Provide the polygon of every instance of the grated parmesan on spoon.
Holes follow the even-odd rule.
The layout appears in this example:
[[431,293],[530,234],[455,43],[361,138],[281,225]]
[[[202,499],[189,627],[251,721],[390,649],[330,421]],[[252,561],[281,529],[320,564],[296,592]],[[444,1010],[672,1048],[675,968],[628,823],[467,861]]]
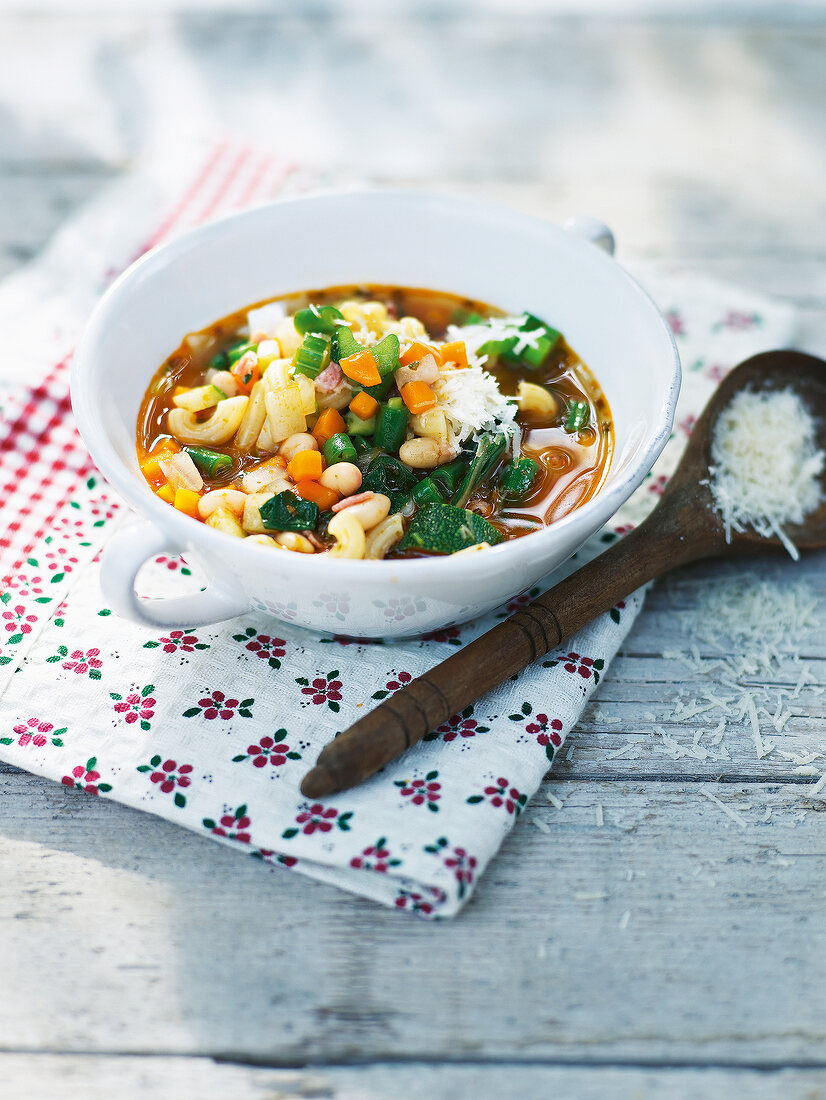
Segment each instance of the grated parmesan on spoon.
[[732,532],[744,532],[751,527],[760,537],[778,537],[796,561],[800,554],[784,528],[790,524],[799,524],[819,505],[822,495],[820,480],[826,456],[817,446],[815,421],[801,397],[791,387],[781,391],[757,392],[747,389],[736,394],[720,414],[715,426],[711,449],[710,484],[715,510],[722,516],[726,539],[730,543]]

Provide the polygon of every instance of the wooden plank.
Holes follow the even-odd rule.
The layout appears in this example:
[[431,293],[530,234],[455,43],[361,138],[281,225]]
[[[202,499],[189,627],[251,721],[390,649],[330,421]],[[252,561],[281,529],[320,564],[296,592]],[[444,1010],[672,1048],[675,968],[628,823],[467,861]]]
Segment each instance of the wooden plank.
[[261,864],[152,818],[20,773],[0,776],[3,867],[0,1032],[5,1050],[201,1054],[278,1064],[418,1059],[569,1060],[759,1064],[819,1063],[826,1038],[826,930],[822,921],[826,815],[802,809],[798,788],[777,785],[720,786],[711,791],[746,824],[742,828],[693,784],[613,782],[555,783],[550,789],[565,800],[558,810],[540,796],[508,839],[466,912],[455,921],[429,925]]
[[478,1096],[491,1100],[560,1096],[582,1100],[693,1100],[700,1095],[706,1100],[773,1100],[800,1097],[816,1100],[826,1094],[826,1071],[819,1069],[766,1070],[721,1068],[716,1069],[500,1065],[390,1064],[356,1067],[320,1067],[306,1071],[233,1065],[202,1058],[71,1055],[5,1055],[0,1055],[0,1077],[9,1096],[26,1096],[28,1100],[129,1100],[140,1097],[198,1096],[198,1100],[353,1100],[453,1100]]

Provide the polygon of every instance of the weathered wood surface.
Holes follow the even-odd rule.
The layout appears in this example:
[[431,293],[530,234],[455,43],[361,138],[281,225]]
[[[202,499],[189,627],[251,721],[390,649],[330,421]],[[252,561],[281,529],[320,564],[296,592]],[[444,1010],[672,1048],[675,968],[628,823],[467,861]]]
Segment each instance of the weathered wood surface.
[[[825,1094],[826,1002],[824,935],[826,816],[804,797],[809,778],[770,754],[758,761],[747,729],[727,732],[731,763],[658,754],[655,725],[689,745],[703,719],[673,723],[674,698],[702,690],[704,677],[666,652],[691,646],[695,594],[728,568],[709,563],[655,590],[545,790],[563,802],[559,810],[540,796],[511,835],[466,912],[451,924],[427,925],[256,863],[155,819],[75,794],[8,768],[0,769],[0,1050],[0,1093],[49,1097],[114,1095],[354,1096],[793,1097]],[[826,21],[813,10],[804,23],[734,21],[515,18],[508,13],[464,16],[309,8],[282,14],[99,14],[78,17],[0,16],[0,276],[33,255],[70,212],[123,171],[176,117],[192,129],[216,124],[342,175],[490,196],[555,219],[584,210],[612,223],[624,256],[667,259],[777,295],[801,309],[806,350],[826,352],[826,115]],[[781,744],[789,752],[826,751],[826,705],[802,693]],[[802,562],[752,562],[755,574],[800,579],[826,597],[822,554]],[[804,653],[820,685],[826,685],[826,623]],[[214,1063],[213,1056],[285,1067],[318,1066],[306,1073]],[[632,741],[640,755],[614,755]]]
[[692,1100],[707,1096],[735,1097],[739,1100],[770,1100],[778,1096],[805,1096],[807,1100],[820,1100],[826,1093],[826,1071],[818,1069],[768,1070],[555,1066],[467,1066],[393,1063],[354,1068],[326,1067],[304,1072],[234,1065],[193,1058],[68,1055],[41,1055],[36,1059],[14,1054],[1,1062],[9,1095],[35,1100],[131,1100],[135,1097],[195,1097],[199,1100],[416,1100],[455,1100],[459,1097],[524,1097],[540,1099],[557,1096],[579,1100]]

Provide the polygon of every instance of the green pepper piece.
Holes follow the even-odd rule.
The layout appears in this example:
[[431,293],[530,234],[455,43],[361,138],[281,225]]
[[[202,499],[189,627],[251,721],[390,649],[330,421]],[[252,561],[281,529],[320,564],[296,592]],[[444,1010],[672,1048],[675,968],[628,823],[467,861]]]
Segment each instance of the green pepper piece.
[[400,510],[409,499],[411,491],[417,483],[415,475],[397,459],[385,454],[378,454],[369,464],[363,477],[362,490],[382,493],[391,499],[391,514]]
[[302,345],[297,349],[293,359],[294,372],[303,374],[314,380],[320,372],[329,363],[329,341],[326,337],[314,334],[309,334],[304,337]]
[[332,338],[331,357],[335,362],[340,362],[341,359],[345,358],[364,350],[361,345],[357,342],[350,328],[346,326],[338,326]]
[[377,364],[382,380],[398,368],[400,348],[398,336],[390,332],[370,350]]
[[221,351],[210,359],[209,364],[209,368],[218,371],[226,370],[229,363],[228,353],[225,351]]
[[480,515],[465,509],[442,503],[429,503],[421,507],[412,520],[406,534],[398,545],[399,550],[421,550],[441,554],[451,554],[482,542],[494,545],[502,541],[504,537],[501,532]]
[[436,468],[430,476],[445,493],[449,497],[456,489],[460,480],[467,470],[470,460],[470,456],[458,458],[442,466]]
[[375,444],[388,454],[398,454],[400,446],[404,443],[410,415],[406,407],[398,408],[392,407],[390,403],[380,406],[375,415]]
[[571,433],[575,433],[580,431],[587,426],[590,420],[590,407],[588,402],[583,400],[573,400],[569,404],[563,426],[565,431]]
[[319,306],[311,304],[308,308],[298,310],[294,317],[294,325],[298,333],[305,335],[310,333],[332,336],[338,330],[345,319],[339,310],[331,305]]
[[462,481],[451,500],[451,504],[462,509],[476,488],[483,483],[492,471],[506,449],[507,441],[503,433],[486,433],[479,440],[475,454]]
[[546,327],[545,331],[539,336],[535,344],[524,348],[522,354],[522,359],[525,364],[535,369],[540,368],[546,361],[562,336],[558,331]]
[[412,495],[413,500],[419,507],[429,503],[444,503],[444,497],[439,486],[432,477],[429,476],[420,481],[413,490]]
[[184,447],[184,451],[190,456],[200,472],[208,477],[213,477],[229,469],[232,465],[232,458],[228,455],[204,448],[192,447]]
[[356,414],[349,410],[345,417],[347,430],[347,434],[351,436],[362,436],[371,435],[375,432],[376,419],[375,415],[365,419],[361,418]]
[[363,455],[365,455],[370,451],[369,461],[372,461],[378,451],[374,446],[372,441],[363,436],[356,434],[350,434],[351,442],[360,460]]
[[263,526],[268,530],[285,531],[297,531],[312,530],[315,526],[319,510],[316,504],[299,497],[289,490],[285,490],[266,500],[259,509]]
[[533,460],[527,457],[522,457],[515,462],[508,463],[503,469],[500,480],[500,491],[503,497],[508,500],[521,500],[529,494],[533,487],[539,472],[539,465]]
[[227,353],[227,364],[230,366],[234,365],[247,351],[253,350],[257,350],[257,343],[243,342],[230,349]]
[[342,461],[346,462],[355,463],[357,457],[357,453],[347,433],[336,433],[325,442],[322,448],[322,452],[328,464],[332,465]]

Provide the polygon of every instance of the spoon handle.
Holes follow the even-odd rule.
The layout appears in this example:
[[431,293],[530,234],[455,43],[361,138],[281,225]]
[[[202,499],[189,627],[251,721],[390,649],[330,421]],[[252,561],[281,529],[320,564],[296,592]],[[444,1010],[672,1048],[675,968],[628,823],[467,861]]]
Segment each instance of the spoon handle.
[[300,791],[309,798],[320,798],[362,782],[486,692],[540,658],[600,614],[662,572],[713,553],[713,548],[692,525],[686,511],[665,498],[648,520],[607,551],[483,635],[400,690],[352,725],[321,751],[315,767],[304,777]]

